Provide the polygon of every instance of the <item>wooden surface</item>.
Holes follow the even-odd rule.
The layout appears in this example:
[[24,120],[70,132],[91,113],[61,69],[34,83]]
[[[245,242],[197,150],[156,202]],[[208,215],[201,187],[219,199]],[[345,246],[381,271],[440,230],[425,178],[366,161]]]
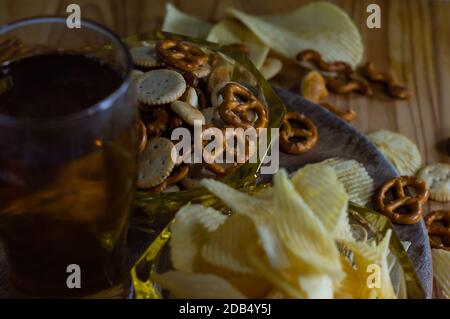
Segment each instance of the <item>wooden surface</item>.
[[[370,99],[354,95],[332,99],[342,108],[350,107],[358,111],[358,118],[353,124],[359,131],[366,132],[381,129],[397,131],[409,137],[418,145],[425,163],[450,162],[450,157],[439,151],[437,145],[450,137],[450,99],[445,95],[450,93],[450,2],[442,0],[332,0],[352,16],[360,31],[365,45],[365,59],[375,62],[379,68],[393,72],[401,82],[406,84],[416,95],[409,101],[396,101],[379,94]],[[65,14],[67,4],[75,2],[81,5],[83,18],[93,19],[111,28],[121,36],[152,30],[160,26],[165,12],[165,0],[159,0],[80,0],[76,1],[50,0],[0,0],[0,24],[22,18],[37,15]],[[179,9],[207,20],[213,21],[222,18],[227,7],[232,6],[254,14],[266,14],[281,13],[297,8],[310,1],[306,0],[181,0],[173,2]],[[276,78],[274,82],[297,92],[300,80],[300,68],[286,62],[283,74]],[[367,29],[366,24],[366,8],[371,2],[381,5],[382,21],[381,29]],[[445,207],[450,210],[450,204],[431,203],[427,210]]]

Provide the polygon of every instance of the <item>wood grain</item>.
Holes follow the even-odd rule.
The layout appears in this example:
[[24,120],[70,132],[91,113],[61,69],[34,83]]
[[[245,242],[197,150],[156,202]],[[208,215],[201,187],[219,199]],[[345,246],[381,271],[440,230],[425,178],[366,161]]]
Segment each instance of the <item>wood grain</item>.
[[[380,69],[388,70],[397,76],[398,80],[413,90],[415,95],[410,101],[401,101],[393,100],[378,92],[370,99],[355,95],[334,97],[330,100],[343,108],[350,107],[358,111],[358,117],[353,124],[356,128],[364,133],[380,129],[386,129],[399,132],[411,138],[418,146],[422,154],[424,163],[450,162],[450,157],[438,149],[438,145],[450,137],[450,99],[446,96],[450,90],[450,2],[442,0],[333,0],[352,17],[360,31],[365,45],[365,59],[374,62]],[[164,15],[166,1],[162,0],[79,0],[83,17],[95,20],[111,28],[121,36],[152,30],[160,26]],[[244,1],[232,0],[179,0],[172,2],[182,10],[207,20],[213,21],[224,17],[226,8],[232,6],[254,14],[270,14],[286,12],[312,1],[304,0],[248,0]],[[0,0],[0,24],[34,15],[63,15],[68,4],[75,1],[55,0]],[[278,85],[297,91],[300,82],[301,70],[295,65],[286,61],[283,73],[274,80]],[[367,15],[366,8],[369,3],[378,3],[382,11],[382,29],[367,29],[366,24]],[[433,203],[428,204],[427,210],[442,208],[450,209],[450,204]]]

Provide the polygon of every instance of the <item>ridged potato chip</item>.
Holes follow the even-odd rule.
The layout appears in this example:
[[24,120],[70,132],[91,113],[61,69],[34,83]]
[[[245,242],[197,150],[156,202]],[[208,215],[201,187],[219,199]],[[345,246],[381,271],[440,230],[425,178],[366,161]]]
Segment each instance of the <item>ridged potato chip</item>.
[[286,295],[290,298],[306,298],[306,294],[302,290],[298,284],[298,282],[289,277],[289,273],[280,271],[272,268],[265,259],[264,252],[260,249],[256,243],[254,243],[247,248],[247,257],[249,262],[257,272],[276,287],[282,291]]
[[371,200],[375,190],[373,180],[368,173],[364,166],[360,163],[354,160],[348,160],[337,158],[332,158],[322,162],[322,164],[327,165],[333,168],[336,174],[338,179],[343,185],[348,195],[350,201],[362,206],[367,205]]
[[195,17],[182,12],[175,7],[171,4],[169,2],[166,6],[166,13],[162,27],[162,31],[170,32],[183,35],[200,38],[206,38],[212,26],[210,24]]
[[450,252],[442,249],[432,249],[433,271],[434,277],[438,282],[441,289],[442,293],[445,298],[450,299]]
[[201,262],[200,258],[202,245],[206,242],[208,235],[215,230],[226,221],[227,217],[220,212],[211,208],[207,208],[201,205],[187,205],[180,209],[176,215],[171,229],[172,233],[170,243],[170,250],[172,263],[175,269],[182,271],[193,272]]
[[334,170],[326,165],[314,164],[305,167],[297,171],[291,178],[296,190],[301,196],[319,219],[325,228],[326,231],[330,233],[332,237],[338,233],[345,226],[348,206],[348,196],[342,184],[338,179]]
[[226,19],[215,25],[210,31],[207,37],[207,41],[219,43],[223,45],[241,43],[246,45],[249,51],[249,57],[258,69],[262,66],[269,52],[269,48],[251,31],[244,25],[237,21],[229,19]]
[[165,273],[152,275],[154,280],[163,287],[171,291],[171,293],[174,298],[185,299],[243,299],[246,297],[228,282],[222,278],[213,274],[190,273],[186,272],[169,271]]
[[416,145],[406,137],[400,134],[384,130],[380,130],[369,134],[367,137],[378,149],[393,165],[401,175],[410,176],[414,176],[421,166],[422,160],[421,155]]
[[359,31],[347,13],[335,5],[327,2],[314,2],[294,11],[280,15],[274,15],[258,16],[250,15],[233,8],[228,9],[228,14],[233,17],[238,19],[257,35],[264,43],[278,53],[286,57],[294,59],[299,52],[308,49],[313,49],[319,52],[326,61],[343,61],[348,63],[354,67],[361,63],[364,49]]
[[226,220],[224,224],[219,227],[215,232],[211,234],[202,248],[201,255],[207,262],[218,267],[221,267],[233,272],[245,274],[253,274],[254,272],[252,268],[247,264],[245,246],[252,241],[256,241],[258,236],[253,223],[251,219],[244,215],[234,214]]

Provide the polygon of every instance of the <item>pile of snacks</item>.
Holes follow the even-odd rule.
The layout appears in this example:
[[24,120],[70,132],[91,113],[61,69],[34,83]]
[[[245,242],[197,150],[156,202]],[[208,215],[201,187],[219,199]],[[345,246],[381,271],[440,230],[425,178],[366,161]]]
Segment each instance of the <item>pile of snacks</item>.
[[[132,47],[130,51],[136,70],[133,71],[140,111],[139,133],[140,139],[139,147],[140,151],[138,187],[155,192],[180,190],[199,187],[197,180],[203,177],[224,176],[236,170],[243,163],[218,163],[186,164],[181,160],[176,160],[171,156],[174,151],[178,152],[171,140],[172,132],[176,129],[182,127],[192,131],[196,123],[200,124],[203,135],[215,128],[222,130],[229,128],[266,128],[268,124],[268,111],[267,107],[252,87],[248,87],[243,84],[231,81],[232,71],[220,54],[192,43],[170,39],[151,42],[145,42],[143,46]],[[225,155],[216,153],[207,156],[216,157]],[[192,150],[195,144],[192,139]]]
[[[164,288],[168,289],[175,298],[396,298],[390,275],[389,247],[391,232],[387,231],[383,239],[367,238],[367,233],[358,240],[353,234],[360,231],[361,226],[350,225],[347,211],[348,195],[332,168],[323,164],[309,165],[295,173],[290,181],[285,171],[280,171],[274,178],[274,186],[252,196],[240,192],[215,180],[204,180],[202,184],[234,211],[231,216],[226,216],[216,210],[199,205],[187,205],[178,212],[172,225],[172,233],[170,241],[170,255],[174,270],[154,275],[153,279]],[[372,285],[367,283],[367,267],[374,264],[380,267],[380,285]]]

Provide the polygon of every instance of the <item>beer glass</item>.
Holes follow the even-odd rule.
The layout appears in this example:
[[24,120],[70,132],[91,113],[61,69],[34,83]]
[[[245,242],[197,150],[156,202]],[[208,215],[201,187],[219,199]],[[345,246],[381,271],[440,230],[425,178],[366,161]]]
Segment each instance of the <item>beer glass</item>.
[[[83,20],[80,28],[68,28],[65,18],[44,17],[23,20],[0,27],[0,71],[0,97],[14,90],[21,102],[10,109],[0,109],[0,240],[3,244],[5,260],[0,260],[0,268],[7,264],[8,296],[34,298],[121,297],[126,296],[129,285],[128,270],[126,266],[126,239],[131,203],[135,188],[137,153],[136,128],[137,114],[131,77],[132,66],[127,48],[115,34],[98,24]],[[50,52],[58,59],[66,53],[71,56],[62,58],[72,62],[70,66],[63,64],[58,68],[50,56],[41,64],[28,60],[28,67],[14,67],[15,63],[44,55]],[[100,90],[109,90],[104,98],[86,105],[81,109],[73,109],[73,101],[87,101]],[[76,95],[67,93],[67,84],[79,75],[92,74],[82,83],[76,83],[81,89]],[[57,78],[62,75],[45,94],[36,90],[50,77]],[[95,60],[95,67],[106,72],[96,73],[86,64],[81,56]],[[106,73],[119,76],[120,84],[108,88],[110,78]],[[7,74],[9,66],[18,70],[15,77],[9,78]],[[49,100],[48,105],[41,105],[47,96]],[[40,105],[35,99],[40,96]],[[51,67],[46,69],[47,61]]]

